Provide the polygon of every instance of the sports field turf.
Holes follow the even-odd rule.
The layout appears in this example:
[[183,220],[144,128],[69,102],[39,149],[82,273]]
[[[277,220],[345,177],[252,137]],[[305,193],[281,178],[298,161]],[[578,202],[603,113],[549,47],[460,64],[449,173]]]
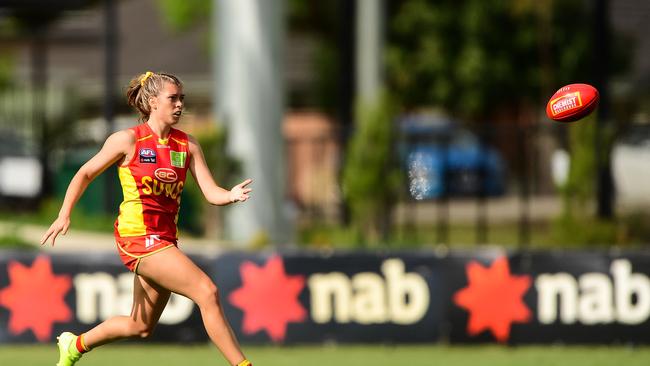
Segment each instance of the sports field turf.
[[[387,366],[411,365],[434,366],[438,365],[453,366],[552,366],[556,365],[579,366],[645,366],[650,365],[650,347],[570,347],[558,346],[536,347],[470,346],[343,346],[243,347],[256,366],[327,366],[350,365]],[[84,357],[79,366],[117,366],[214,365],[228,365],[212,346],[187,346],[151,344],[149,345],[113,345],[98,349]],[[0,365],[14,366],[54,365],[58,357],[56,346],[10,346],[2,345],[0,349]]]

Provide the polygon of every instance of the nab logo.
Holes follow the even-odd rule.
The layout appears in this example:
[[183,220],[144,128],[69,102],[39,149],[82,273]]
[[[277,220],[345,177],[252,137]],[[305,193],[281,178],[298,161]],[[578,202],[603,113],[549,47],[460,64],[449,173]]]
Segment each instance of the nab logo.
[[178,177],[177,173],[172,169],[168,168],[158,168],[154,173],[155,177],[162,182],[167,183],[172,183],[177,181]]
[[617,259],[612,262],[610,268],[611,276],[596,272],[585,273],[577,277],[568,273],[542,274],[536,278],[535,284],[538,294],[538,318],[541,324],[552,324],[558,321],[562,324],[572,324],[579,323],[587,325],[616,323],[626,325],[639,325],[647,322],[650,317],[650,278],[643,273],[634,273],[629,259]]
[[[133,281],[133,275],[129,273],[123,273],[117,276],[104,272],[95,272],[93,273],[79,273],[74,276],[73,281],[76,303],[75,310],[76,320],[85,325],[94,324],[110,318],[120,314],[129,313],[132,305]],[[160,324],[171,325],[183,323],[190,318],[194,310],[194,302],[184,297],[172,293],[171,297],[160,318]],[[43,305],[47,303],[42,300]]]
[[344,324],[355,322],[361,324],[376,324],[391,323],[403,325],[415,324],[424,318],[429,308],[430,300],[430,292],[426,279],[416,272],[406,272],[404,261],[395,258],[386,260],[380,265],[383,276],[374,272],[362,272],[349,277],[342,272],[319,273],[311,275],[308,279],[308,284],[311,295],[311,314],[314,322],[320,324],[332,322]]
[[148,148],[141,148],[139,152],[140,163],[156,163],[156,151],[152,149]]

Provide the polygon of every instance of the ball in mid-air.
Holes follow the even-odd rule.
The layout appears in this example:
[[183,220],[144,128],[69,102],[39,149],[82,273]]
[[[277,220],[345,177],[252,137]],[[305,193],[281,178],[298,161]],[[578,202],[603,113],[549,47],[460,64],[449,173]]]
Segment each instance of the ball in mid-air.
[[547,104],[546,109],[546,114],[550,119],[561,122],[571,122],[579,120],[587,116],[597,107],[599,100],[599,94],[597,89],[588,84],[577,83],[564,86],[554,93]]

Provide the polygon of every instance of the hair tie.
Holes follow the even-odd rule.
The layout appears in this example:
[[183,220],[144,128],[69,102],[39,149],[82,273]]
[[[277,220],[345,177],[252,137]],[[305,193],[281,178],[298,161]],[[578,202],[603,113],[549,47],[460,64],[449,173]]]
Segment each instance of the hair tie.
[[149,71],[148,70],[140,80],[140,85],[143,86],[144,86],[144,84],[149,77],[153,75],[153,72]]

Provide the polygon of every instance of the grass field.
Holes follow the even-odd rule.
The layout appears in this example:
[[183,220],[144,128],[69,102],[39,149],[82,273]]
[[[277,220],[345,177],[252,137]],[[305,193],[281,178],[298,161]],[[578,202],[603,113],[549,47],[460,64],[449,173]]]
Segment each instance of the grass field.
[[[578,347],[558,346],[536,347],[508,347],[492,346],[310,346],[284,347],[244,347],[247,354],[256,366],[323,366],[356,365],[383,366],[413,365],[432,366],[436,365],[455,366],[552,366],[556,365],[579,366],[645,366],[650,365],[650,347]],[[79,365],[97,366],[198,365],[228,365],[212,346],[153,345],[114,345],[100,348],[85,356]],[[41,346],[0,346],[0,366],[19,366],[53,365],[57,362],[58,354],[55,345]]]

